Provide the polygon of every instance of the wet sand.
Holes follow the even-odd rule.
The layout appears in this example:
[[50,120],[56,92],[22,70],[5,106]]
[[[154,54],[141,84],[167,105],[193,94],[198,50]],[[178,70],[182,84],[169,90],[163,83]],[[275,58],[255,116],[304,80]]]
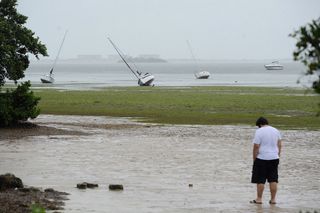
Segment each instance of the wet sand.
[[[294,130],[282,131],[284,142],[283,152],[280,162],[278,204],[274,206],[268,205],[269,191],[266,187],[263,205],[248,204],[255,196],[255,186],[250,181],[252,162],[252,147],[251,140],[255,130],[254,126],[210,126],[176,125],[154,125],[137,123],[128,119],[120,118],[81,116],[60,116],[42,115],[32,122],[41,126],[43,130],[40,134],[24,134],[17,136],[18,130],[12,135],[8,129],[1,129],[0,140],[0,174],[11,172],[24,180],[24,184],[54,189],[70,193],[64,212],[166,212],[275,212],[295,212],[320,209],[320,131]],[[98,183],[99,187],[95,189],[78,190],[76,184],[84,181]],[[116,192],[108,190],[108,184],[124,184],[124,190]]]

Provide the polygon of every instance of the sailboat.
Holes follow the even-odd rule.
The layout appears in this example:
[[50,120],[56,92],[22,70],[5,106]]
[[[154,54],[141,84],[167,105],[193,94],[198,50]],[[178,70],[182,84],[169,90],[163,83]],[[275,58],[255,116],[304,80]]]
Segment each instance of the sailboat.
[[148,73],[143,73],[136,68],[137,69],[133,69],[125,59],[124,55],[123,55],[118,47],[114,44],[112,40],[108,37],[109,42],[110,42],[116,51],[119,55],[120,57],[129,69],[135,76],[138,80],[138,85],[143,86],[155,86],[152,84],[154,80],[154,76],[152,74]]
[[42,83],[54,83],[54,73],[53,75],[54,68],[56,64],[60,53],[66,36],[67,34],[67,30],[64,35],[63,39],[61,43],[56,57],[52,67],[48,75],[43,75],[40,79]]
[[198,62],[192,50],[192,48],[189,41],[187,39],[187,44],[189,48],[190,52],[195,63],[196,64],[199,71],[195,72],[194,74],[197,79],[208,79],[210,76],[210,72],[203,70],[201,70]]

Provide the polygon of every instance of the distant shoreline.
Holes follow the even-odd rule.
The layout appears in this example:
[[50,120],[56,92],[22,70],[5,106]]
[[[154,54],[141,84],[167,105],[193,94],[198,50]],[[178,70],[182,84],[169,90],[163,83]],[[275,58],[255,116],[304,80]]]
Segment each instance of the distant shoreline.
[[[269,63],[275,59],[238,59],[240,60],[232,59],[198,59],[198,62],[203,63]],[[109,60],[105,58],[97,60],[89,60],[79,59],[73,58],[75,59],[60,59],[58,63],[59,64],[106,64],[119,63],[120,59],[114,60]],[[134,62],[137,63],[193,63],[195,62],[191,59],[183,58],[164,58],[166,59],[160,58],[153,58],[149,60],[147,59],[136,57]],[[41,58],[40,60],[30,60],[30,64],[52,64],[54,61],[54,59]],[[282,63],[291,63],[302,64],[299,62],[297,62],[292,59],[280,59],[278,60]]]

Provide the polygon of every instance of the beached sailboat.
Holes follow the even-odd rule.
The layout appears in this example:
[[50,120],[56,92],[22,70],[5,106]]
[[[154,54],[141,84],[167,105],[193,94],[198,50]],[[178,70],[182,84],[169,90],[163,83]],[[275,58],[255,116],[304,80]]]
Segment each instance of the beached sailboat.
[[138,80],[138,85],[143,86],[155,86],[152,84],[154,80],[154,76],[152,74],[148,73],[143,73],[136,68],[137,69],[133,69],[125,59],[124,54],[122,54],[119,48],[114,44],[112,40],[108,37],[109,42],[110,42],[116,51],[119,55],[120,57],[129,69],[135,76]]
[[279,61],[274,61],[270,64],[268,64],[264,65],[267,70],[283,70],[283,65],[280,64]]
[[200,70],[194,73],[194,74],[197,79],[208,79],[210,76],[210,72],[203,70],[202,71],[197,60],[193,53],[192,48],[189,41],[187,39],[187,44],[191,54],[194,61],[197,66],[197,69]]
[[53,75],[54,68],[56,64],[60,53],[66,36],[67,34],[67,30],[64,35],[63,39],[61,43],[56,57],[52,67],[48,75],[43,75],[40,79],[42,83],[54,83],[55,79],[54,78],[54,73]]

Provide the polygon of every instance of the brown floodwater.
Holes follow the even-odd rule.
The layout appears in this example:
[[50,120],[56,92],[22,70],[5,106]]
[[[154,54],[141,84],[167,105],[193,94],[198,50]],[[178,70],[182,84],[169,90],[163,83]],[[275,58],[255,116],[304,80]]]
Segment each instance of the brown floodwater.
[[[249,204],[249,201],[255,198],[255,185],[250,183],[252,160],[252,146],[251,141],[255,130],[255,126],[209,126],[187,125],[154,125],[137,123],[129,119],[121,118],[82,116],[62,116],[42,115],[33,121],[42,126],[58,128],[67,131],[80,131],[88,134],[67,134],[59,135],[43,134],[35,136],[6,138],[0,140],[0,174],[10,172],[21,178],[25,185],[34,186],[45,188],[52,187],[57,190],[70,193],[66,202],[65,211],[69,213],[84,212],[100,213],[109,212],[230,212],[258,213],[267,212],[274,213],[295,212],[320,209],[320,131],[294,130],[283,130],[283,149],[279,169],[280,177],[279,181],[278,204],[274,206],[268,205],[269,195],[269,190],[266,186],[262,205]],[[80,190],[76,188],[76,183],[85,182],[99,183],[98,189]],[[108,184],[123,184],[124,191],[109,191]]]

